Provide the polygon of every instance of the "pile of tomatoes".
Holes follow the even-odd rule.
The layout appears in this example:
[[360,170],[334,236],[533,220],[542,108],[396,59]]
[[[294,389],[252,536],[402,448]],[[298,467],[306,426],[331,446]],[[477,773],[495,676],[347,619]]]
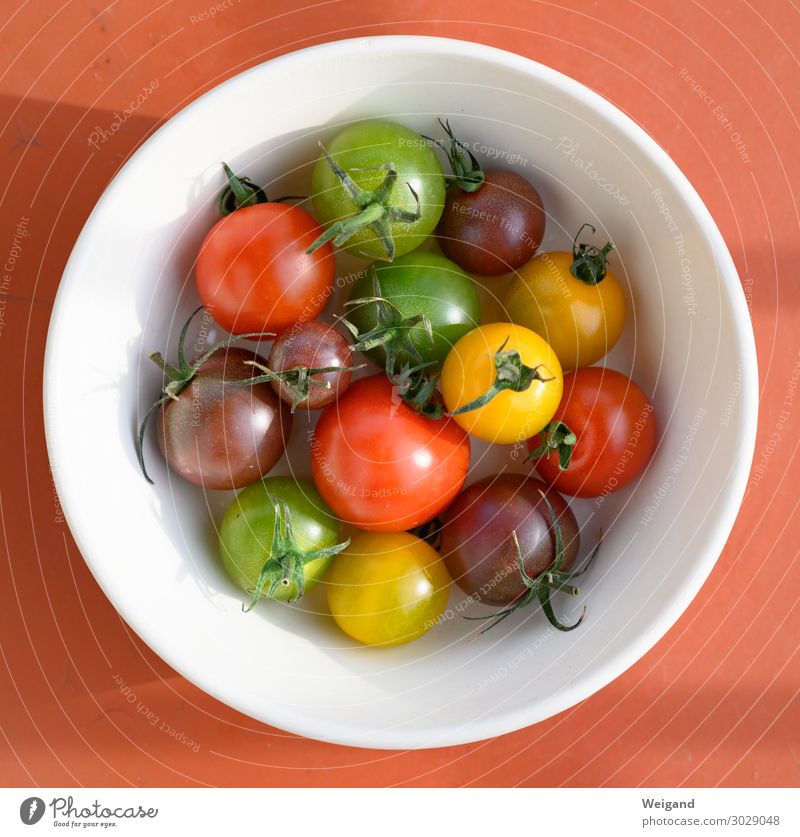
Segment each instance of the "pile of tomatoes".
[[[534,185],[514,171],[486,170],[446,122],[440,142],[392,122],[371,120],[346,127],[321,148],[310,183],[313,214],[297,199],[269,199],[262,188],[225,167],[228,185],[218,200],[221,218],[209,231],[197,255],[195,277],[203,308],[231,336],[192,359],[186,357],[187,322],[180,337],[174,366],[157,353],[150,356],[164,372],[163,391],[141,422],[136,451],[147,479],[142,445],[149,419],[155,417],[159,447],[172,470],[207,489],[240,489],[219,525],[220,560],[233,581],[245,592],[248,611],[263,598],[293,602],[324,578],[331,615],[344,632],[364,644],[390,646],[416,639],[437,624],[445,611],[453,579],[471,599],[501,609],[490,611],[491,625],[535,601],[555,628],[570,630],[555,614],[551,593],[577,594],[579,527],[565,496],[598,497],[617,491],[641,473],[652,455],[656,431],[652,404],[635,383],[617,371],[594,366],[619,339],[626,319],[626,298],[607,261],[613,246],[588,243],[596,231],[584,224],[568,252],[539,252],[547,215]],[[467,484],[472,437],[494,444],[519,446],[539,477],[505,472]],[[285,452],[296,411],[321,411],[307,443],[313,482],[268,474]],[[334,293],[337,247],[371,260],[330,326],[317,319]],[[503,321],[483,322],[474,275],[497,288],[507,316]],[[233,343],[247,338],[271,343],[265,357]]]

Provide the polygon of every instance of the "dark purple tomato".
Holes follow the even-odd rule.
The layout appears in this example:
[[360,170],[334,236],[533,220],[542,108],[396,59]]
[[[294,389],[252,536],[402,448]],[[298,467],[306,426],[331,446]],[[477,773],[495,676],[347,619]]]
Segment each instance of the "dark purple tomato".
[[321,409],[336,401],[349,385],[351,380],[351,353],[349,345],[342,335],[333,328],[315,320],[297,325],[279,335],[273,344],[267,365],[272,372],[282,372],[300,367],[324,369],[334,367],[349,370],[341,372],[333,371],[312,375],[306,385],[308,395],[296,401],[297,390],[291,380],[272,382],[272,387],[284,402],[296,408],[300,407],[312,410]]
[[292,415],[268,385],[238,386],[229,382],[251,378],[255,371],[244,361],[256,361],[263,364],[263,360],[251,352],[236,348],[216,352],[205,362],[175,400],[168,400],[158,412],[158,442],[169,466],[187,480],[211,489],[237,489],[253,483],[269,472],[282,455],[291,431]]
[[540,492],[546,493],[562,531],[564,558],[561,570],[569,570],[577,557],[579,545],[579,530],[574,514],[562,497],[541,481],[515,474],[503,474],[485,478],[464,489],[446,511],[441,532],[440,552],[452,577],[467,594],[487,604],[503,605],[513,603],[528,592],[518,569],[512,532],[516,532],[526,572],[532,579],[551,565],[555,558],[555,535],[549,510]]
[[443,253],[469,273],[485,276],[502,275],[520,267],[532,258],[541,244],[545,226],[545,214],[540,196],[534,187],[518,173],[501,170],[486,171],[482,185],[470,193],[455,185],[448,190],[444,211],[435,232]]

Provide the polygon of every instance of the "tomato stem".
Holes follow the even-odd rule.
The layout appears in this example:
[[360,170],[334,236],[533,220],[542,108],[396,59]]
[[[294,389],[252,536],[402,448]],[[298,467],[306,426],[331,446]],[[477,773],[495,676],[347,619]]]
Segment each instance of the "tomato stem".
[[[495,367],[495,378],[492,384],[486,392],[452,412],[452,416],[479,409],[487,404],[500,393],[507,390],[518,392],[526,391],[536,381],[546,383],[556,378],[544,363],[530,368],[522,362],[520,354],[517,350],[504,350],[510,338],[507,338],[493,356]],[[540,373],[543,368],[547,376]]]
[[[371,229],[383,246],[388,261],[393,261],[396,249],[392,231],[392,222],[413,223],[419,220],[421,216],[419,198],[416,192],[410,184],[406,184],[416,203],[416,211],[412,212],[388,205],[398,176],[394,166],[389,163],[374,167],[370,170],[384,170],[386,174],[382,182],[373,190],[365,190],[356,183],[348,172],[344,170],[320,143],[320,148],[325,159],[336,177],[358,210],[355,214],[332,223],[310,246],[306,251],[308,255],[330,240],[337,247],[344,245],[350,238],[362,229]],[[352,169],[356,171],[366,169]]]
[[570,273],[577,279],[588,285],[595,285],[600,283],[606,276],[608,272],[607,261],[609,254],[616,248],[609,240],[601,249],[592,244],[577,243],[582,231],[588,226],[593,234],[597,233],[595,227],[588,223],[584,223],[578,231],[573,241],[573,261],[570,267]]
[[177,400],[180,394],[192,381],[194,377],[211,356],[221,349],[230,347],[234,342],[240,339],[276,336],[272,333],[261,332],[233,335],[214,345],[191,364],[186,360],[185,347],[186,336],[191,323],[203,307],[201,306],[192,313],[183,326],[179,336],[177,349],[178,363],[177,367],[167,363],[159,352],[154,352],[149,355],[150,359],[161,369],[169,380],[163,388],[159,397],[146,412],[140,424],[135,444],[138,463],[147,482],[154,484],[147,472],[144,461],[143,448],[144,435],[150,419],[157,409],[170,400]]
[[222,164],[228,184],[219,195],[218,202],[218,208],[221,215],[225,216],[244,207],[268,202],[268,198],[263,188],[253,183],[248,177],[235,175],[228,165],[224,161]]
[[259,370],[263,373],[248,379],[237,381],[235,385],[250,386],[267,382],[273,382],[281,384],[287,388],[292,394],[291,412],[294,413],[299,405],[308,398],[312,387],[331,389],[331,381],[317,380],[316,375],[331,373],[353,372],[363,368],[366,364],[353,367],[332,366],[316,368],[312,367],[298,366],[279,371],[274,371],[256,361],[248,361],[243,362]]
[[305,593],[305,579],[304,568],[310,562],[334,556],[344,550],[350,543],[349,537],[342,542],[333,546],[314,550],[304,550],[298,544],[293,531],[291,513],[286,500],[267,493],[267,497],[273,506],[274,516],[272,541],[268,552],[269,556],[263,564],[251,599],[248,605],[243,605],[243,610],[249,613],[262,596],[273,597],[279,586],[295,585],[295,593],[289,601],[295,601]]
[[552,420],[543,430],[539,437],[541,443],[526,457],[525,462],[549,456],[553,451],[557,451],[559,455],[559,470],[567,470],[570,464],[574,447],[577,442],[577,437],[567,424],[559,420]]
[[445,177],[446,186],[455,186],[468,193],[474,192],[481,188],[485,179],[485,174],[477,160],[469,148],[461,141],[456,138],[448,120],[444,121],[439,117],[438,122],[449,138],[449,149],[442,143],[429,137],[423,137],[444,151],[450,164],[453,174]]

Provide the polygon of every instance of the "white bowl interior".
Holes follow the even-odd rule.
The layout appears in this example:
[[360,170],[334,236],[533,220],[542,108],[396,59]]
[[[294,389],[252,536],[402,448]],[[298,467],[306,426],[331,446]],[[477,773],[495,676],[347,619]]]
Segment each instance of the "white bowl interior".
[[[209,692],[251,716],[299,733],[342,743],[381,747],[429,747],[480,739],[542,720],[592,693],[630,665],[668,629],[706,578],[730,530],[742,493],[755,435],[755,355],[744,302],[730,257],[697,195],[654,143],[620,113],[576,83],[534,63],[489,48],[427,38],[388,38],[343,42],[298,53],[254,69],[215,89],[169,123],[133,157],[101,200],[79,240],[62,282],[49,335],[45,384],[48,443],[59,493],[77,543],[105,591],[134,629],[170,664]],[[153,445],[146,450],[155,488],[143,481],[133,451],[135,418],[156,396],[161,375],[146,358],[153,349],[173,351],[180,324],[197,303],[191,271],[198,245],[214,220],[222,159],[267,185],[271,195],[308,191],[309,164],[317,157],[316,143],[352,120],[379,116],[394,119],[427,134],[437,131],[436,116],[450,116],[462,137],[525,174],[540,189],[549,218],[545,249],[565,249],[577,228],[587,220],[618,246],[611,263],[635,303],[623,339],[605,363],[630,375],[654,398],[659,426],[658,453],[639,482],[600,501],[573,503],[585,527],[584,553],[602,528],[606,533],[600,557],[583,582],[580,601],[557,601],[566,619],[589,607],[584,627],[561,635],[531,608],[476,640],[477,627],[457,614],[461,591],[452,592],[453,616],[416,643],[386,651],[359,647],[332,626],[321,590],[294,606],[266,603],[248,615],[217,561],[214,527],[231,495],[200,490],[168,472]],[[275,471],[309,476],[305,421],[299,414],[289,454]],[[505,466],[525,470],[510,447],[490,452],[475,444],[475,477]],[[344,279],[366,263],[342,257],[339,273]]]

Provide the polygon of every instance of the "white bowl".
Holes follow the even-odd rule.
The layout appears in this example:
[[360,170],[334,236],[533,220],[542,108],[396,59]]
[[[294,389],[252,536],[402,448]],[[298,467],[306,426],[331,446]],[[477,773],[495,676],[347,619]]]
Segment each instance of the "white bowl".
[[[286,55],[239,75],[200,98],[161,128],[128,162],[100,200],[74,249],[59,289],[47,343],[45,385],[47,442],[59,495],[76,542],[102,588],[131,627],[175,669],[215,697],[254,718],[303,735],[344,744],[384,748],[424,748],[474,741],[520,728],[564,710],[607,684],[643,655],[680,616],[707,577],[730,532],[742,497],[754,444],[757,408],[756,357],[745,301],[732,260],[712,219],[691,185],[656,143],[615,107],[573,80],[521,57],[475,44],[425,37],[386,37],[342,41]],[[134,453],[135,416],[156,396],[161,375],[146,359],[152,349],[173,351],[178,328],[197,300],[190,268],[199,243],[215,218],[214,200],[222,184],[221,159],[267,184],[273,195],[306,190],[317,141],[352,119],[390,117],[430,135],[437,116],[450,116],[461,137],[478,145],[479,156],[522,170],[539,188],[549,215],[546,248],[565,248],[580,223],[590,221],[619,248],[613,264],[635,303],[623,338],[606,363],[629,374],[655,399],[661,444],[647,472],[633,485],[600,501],[575,503],[589,546],[600,525],[607,532],[600,556],[583,583],[581,602],[557,602],[566,619],[588,604],[586,623],[572,634],[555,633],[532,607],[475,641],[476,625],[459,617],[459,591],[452,593],[453,616],[414,644],[387,650],[360,647],[338,632],[324,612],[324,594],[313,594],[296,606],[265,602],[248,615],[217,561],[213,528],[230,495],[203,491],[168,473],[153,445],[146,450],[155,488],[143,481]],[[289,456],[293,473],[309,474],[304,420],[298,419]],[[476,445],[477,474],[514,462],[511,447],[490,453]],[[364,262],[342,259],[342,275]]]

